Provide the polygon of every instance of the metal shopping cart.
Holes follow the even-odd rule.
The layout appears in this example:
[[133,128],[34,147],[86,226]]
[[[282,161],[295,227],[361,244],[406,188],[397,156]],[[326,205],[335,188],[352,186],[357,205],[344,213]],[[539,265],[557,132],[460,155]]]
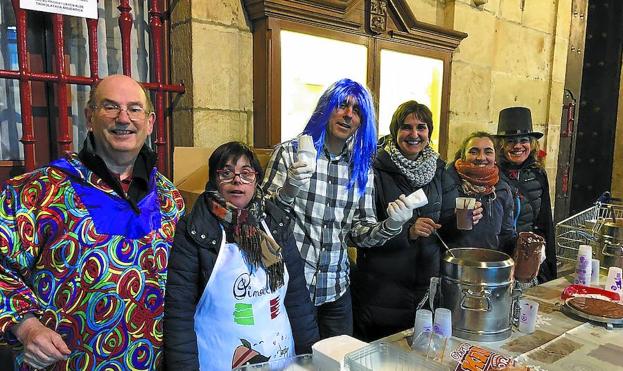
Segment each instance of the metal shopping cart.
[[576,262],[579,245],[588,245],[592,246],[594,256],[600,260],[603,266],[604,261],[603,257],[609,255],[603,242],[604,238],[602,231],[605,224],[610,223],[623,223],[623,204],[607,203],[597,202],[594,206],[557,223],[556,228],[556,235],[557,255],[559,260]]

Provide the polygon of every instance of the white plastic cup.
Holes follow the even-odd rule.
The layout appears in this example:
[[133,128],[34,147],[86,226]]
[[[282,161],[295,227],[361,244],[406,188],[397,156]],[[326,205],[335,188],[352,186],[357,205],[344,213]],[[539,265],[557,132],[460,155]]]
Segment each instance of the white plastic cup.
[[610,267],[608,271],[608,275],[606,280],[605,289],[612,292],[619,293],[619,295],[623,295],[622,282],[622,269],[619,267]]
[[526,299],[519,299],[520,310],[519,323],[518,327],[519,331],[523,333],[530,334],[534,332],[536,327],[536,322],[539,304],[535,301]]
[[449,309],[445,308],[436,308],[434,318],[433,333],[437,334],[443,337],[447,338],[452,336],[452,313]]
[[416,191],[407,196],[407,197],[410,201],[412,204],[412,208],[419,208],[424,206],[428,204],[428,199],[423,189],[422,190],[421,188]]
[[420,309],[416,311],[414,327],[414,339],[422,333],[425,332],[432,332],[433,326],[433,314],[430,310],[426,309]]
[[600,262],[599,259],[592,259],[591,270],[591,284],[594,285],[598,285],[599,283],[600,266]]
[[580,245],[578,251],[576,267],[574,284],[589,285],[591,281],[592,255],[592,247],[589,245]]
[[429,348],[431,339],[432,331],[424,331],[416,335],[414,332],[414,337],[411,345],[411,349],[418,352],[423,355],[427,355]]
[[305,162],[309,166],[315,168],[316,162],[316,158],[317,152],[314,145],[313,138],[309,135],[300,135],[298,139],[298,148],[297,152],[298,160]]
[[427,353],[426,354],[427,359],[429,359],[439,363],[443,363],[445,353],[449,336],[447,337],[433,332],[430,335],[430,339]]

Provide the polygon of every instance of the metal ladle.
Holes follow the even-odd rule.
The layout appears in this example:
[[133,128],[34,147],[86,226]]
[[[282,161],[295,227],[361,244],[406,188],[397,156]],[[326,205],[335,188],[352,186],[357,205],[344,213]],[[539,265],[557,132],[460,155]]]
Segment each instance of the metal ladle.
[[437,232],[436,230],[433,230],[433,232],[435,235],[439,240],[448,253],[453,257],[455,257],[451,250],[448,246],[443,240]]

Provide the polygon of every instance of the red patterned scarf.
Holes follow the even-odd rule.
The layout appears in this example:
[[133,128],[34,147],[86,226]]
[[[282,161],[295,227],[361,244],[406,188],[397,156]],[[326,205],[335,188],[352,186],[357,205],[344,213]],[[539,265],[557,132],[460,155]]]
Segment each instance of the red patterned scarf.
[[462,181],[462,187],[465,194],[470,195],[487,195],[493,193],[495,189],[495,184],[497,184],[499,180],[499,170],[497,166],[489,167],[479,167],[470,162],[466,162],[459,159],[455,161],[454,166]]

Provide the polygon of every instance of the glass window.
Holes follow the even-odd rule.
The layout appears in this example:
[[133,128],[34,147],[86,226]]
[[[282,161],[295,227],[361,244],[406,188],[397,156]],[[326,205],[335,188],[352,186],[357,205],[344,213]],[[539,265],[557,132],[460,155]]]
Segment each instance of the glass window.
[[438,144],[441,110],[441,103],[443,80],[443,60],[398,52],[382,48],[380,55],[380,85],[379,108],[379,136],[388,134],[392,115],[398,105],[408,100],[415,100],[428,106],[432,110],[434,128],[432,137],[433,147],[438,151]]
[[280,34],[281,40],[281,140],[285,141],[294,137],[302,131],[311,115],[320,96],[331,83],[343,78],[349,78],[366,86],[367,66],[367,47],[363,45],[300,33],[282,30]]

